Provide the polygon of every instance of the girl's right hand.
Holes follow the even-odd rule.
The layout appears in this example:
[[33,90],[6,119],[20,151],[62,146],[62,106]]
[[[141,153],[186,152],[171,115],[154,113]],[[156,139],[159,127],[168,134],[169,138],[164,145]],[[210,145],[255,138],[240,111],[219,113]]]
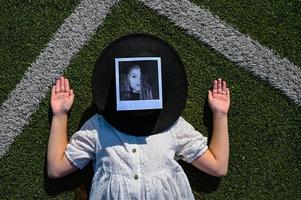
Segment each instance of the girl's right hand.
[[51,100],[51,104],[53,115],[63,115],[68,114],[68,113],[72,106],[74,98],[74,94],[72,89],[70,89],[69,83],[68,79],[67,79],[62,76],[61,78],[56,81],[56,84],[52,87]]

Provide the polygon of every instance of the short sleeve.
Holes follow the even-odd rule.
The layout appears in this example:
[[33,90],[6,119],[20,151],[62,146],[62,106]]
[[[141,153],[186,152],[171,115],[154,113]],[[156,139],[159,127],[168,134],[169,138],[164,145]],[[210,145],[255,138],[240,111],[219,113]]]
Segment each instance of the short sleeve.
[[192,125],[187,122],[184,118],[180,117],[173,127],[173,135],[176,147],[176,159],[181,159],[189,163],[196,159],[200,156],[208,149],[207,142],[207,137],[204,137],[200,132],[196,131]]
[[79,168],[81,169],[85,167],[89,162],[89,161],[94,159],[95,157],[96,146],[97,128],[97,123],[96,125],[97,118],[98,117],[94,116],[87,121],[86,121],[84,125],[82,126],[80,130],[73,134],[69,142],[65,151],[65,154],[69,161],[71,162]]

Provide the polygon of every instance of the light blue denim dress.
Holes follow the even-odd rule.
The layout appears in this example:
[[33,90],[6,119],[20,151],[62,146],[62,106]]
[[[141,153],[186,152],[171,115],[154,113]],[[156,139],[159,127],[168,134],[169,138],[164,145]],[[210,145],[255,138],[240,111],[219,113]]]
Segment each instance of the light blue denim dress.
[[157,199],[174,200],[189,200],[194,198],[189,182],[182,168],[176,160],[181,159],[189,163],[200,156],[208,149],[207,142],[207,138],[194,129],[190,124],[181,117],[169,128],[158,134],[147,136],[134,136],[128,135],[117,130],[113,127],[100,115],[96,114],[85,123],[80,130],[73,135],[64,153],[72,163],[81,169],[85,166],[92,160],[94,172],[90,194],[90,199],[95,200],[111,200],[115,199],[128,200],[152,200]]

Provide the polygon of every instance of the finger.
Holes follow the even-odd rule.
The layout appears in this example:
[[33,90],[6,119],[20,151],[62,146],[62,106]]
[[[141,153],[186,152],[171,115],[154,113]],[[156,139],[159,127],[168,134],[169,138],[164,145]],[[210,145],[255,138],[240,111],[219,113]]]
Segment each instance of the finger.
[[226,91],[227,87],[226,81],[223,81],[223,90]]
[[224,80],[222,83],[222,94],[225,95],[226,95],[227,92],[226,83]]
[[217,89],[217,93],[220,94],[222,93],[222,82],[220,78],[218,80]]
[[56,94],[60,93],[60,79],[57,79],[56,81],[55,90]]
[[69,93],[69,96],[73,101],[74,97],[74,93],[72,88]]
[[61,92],[65,92],[65,83],[64,78],[62,75],[60,78],[60,90]]
[[65,79],[65,92],[68,92],[68,94],[70,90],[69,81],[68,79]]
[[226,94],[227,95],[225,96],[230,97],[230,91],[227,87]]
[[217,94],[217,86],[218,88],[217,84],[218,86],[217,81],[218,80],[214,80],[213,87],[213,94]]

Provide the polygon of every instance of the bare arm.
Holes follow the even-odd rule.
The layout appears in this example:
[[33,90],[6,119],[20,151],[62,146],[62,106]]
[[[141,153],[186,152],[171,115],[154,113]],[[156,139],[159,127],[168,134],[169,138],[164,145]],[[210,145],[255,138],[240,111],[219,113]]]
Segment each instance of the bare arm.
[[228,168],[229,152],[228,126],[228,113],[230,106],[230,92],[226,85],[226,82],[220,79],[218,80],[214,80],[213,86],[213,90],[208,92],[208,99],[210,107],[213,113],[213,126],[211,142],[210,142],[208,150],[201,156],[197,159],[192,162],[193,165],[199,169],[209,174],[216,176],[226,176]]
[[65,156],[64,152],[68,143],[67,134],[67,125],[68,113],[72,105],[74,98],[73,90],[69,86],[69,80],[62,77],[56,81],[56,85],[52,87],[51,100],[51,104],[53,115],[50,133],[48,145],[47,158],[47,173],[50,178],[58,178],[66,175],[78,169],[78,168],[71,163]]

